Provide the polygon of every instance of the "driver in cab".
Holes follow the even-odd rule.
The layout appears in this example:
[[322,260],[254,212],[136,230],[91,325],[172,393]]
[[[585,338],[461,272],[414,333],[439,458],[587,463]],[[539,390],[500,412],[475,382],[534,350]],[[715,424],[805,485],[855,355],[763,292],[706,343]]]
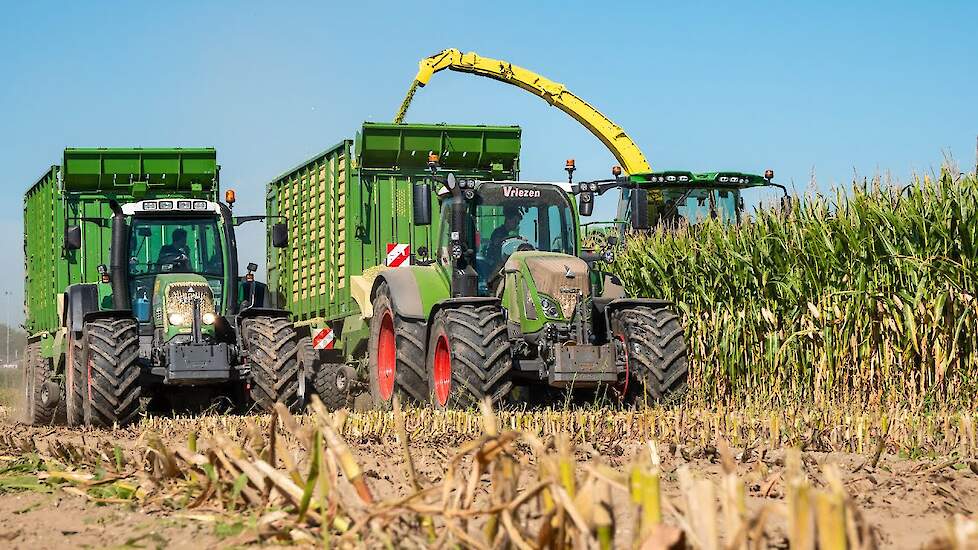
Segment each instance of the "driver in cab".
[[510,237],[519,236],[517,231],[522,220],[522,214],[518,206],[504,206],[503,210],[504,220],[503,224],[495,229],[492,233],[487,249],[486,256],[491,266],[497,266],[502,260],[502,246],[504,241]]
[[187,246],[187,231],[181,228],[173,230],[172,237],[172,242],[161,247],[158,258],[158,264],[173,263],[175,258],[189,258],[189,249]]

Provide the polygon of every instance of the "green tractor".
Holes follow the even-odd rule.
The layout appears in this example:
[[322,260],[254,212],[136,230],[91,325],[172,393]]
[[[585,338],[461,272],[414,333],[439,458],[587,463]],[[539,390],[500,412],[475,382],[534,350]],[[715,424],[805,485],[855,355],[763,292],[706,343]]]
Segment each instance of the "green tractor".
[[[26,326],[30,333],[25,372],[28,422],[38,424],[53,422],[64,413],[69,424],[109,426],[134,422],[144,405],[160,404],[169,408],[180,408],[226,395],[242,408],[255,405],[268,411],[279,401],[296,410],[303,405],[305,380],[297,363],[297,337],[287,312],[266,306],[266,286],[254,280],[255,264],[249,264],[245,274],[239,273],[234,226],[265,216],[236,217],[231,213],[235,194],[229,190],[224,203],[217,201],[219,169],[214,149],[66,149],[62,166],[54,166],[25,195]],[[275,223],[271,232],[274,246],[285,246],[287,227]]]
[[[590,215],[595,195],[630,182],[565,184],[516,181],[488,181],[449,174],[415,186],[413,221],[418,226],[430,225],[432,184],[439,186],[440,227],[435,255],[412,266],[380,272],[371,290],[372,310],[368,350],[370,390],[375,402],[382,405],[398,392],[415,397],[423,387],[436,407],[469,406],[487,397],[496,403],[505,399],[519,386],[530,398],[548,388],[575,389],[609,388],[619,399],[652,403],[670,402],[682,395],[687,383],[687,350],[680,320],[667,301],[627,296],[618,280],[597,267],[611,260],[608,255],[581,251],[578,212]],[[647,229],[647,194],[644,189],[631,188],[634,229]]]

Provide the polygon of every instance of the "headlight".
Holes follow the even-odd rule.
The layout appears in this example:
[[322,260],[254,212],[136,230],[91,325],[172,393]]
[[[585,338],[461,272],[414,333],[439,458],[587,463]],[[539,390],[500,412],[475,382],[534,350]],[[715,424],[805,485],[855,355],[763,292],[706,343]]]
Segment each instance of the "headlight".
[[615,256],[614,250],[608,249],[603,252],[603,261],[610,264],[614,262]]
[[216,319],[216,315],[212,312],[207,312],[202,315],[202,322],[207,325],[215,324]]
[[185,324],[187,318],[183,314],[179,313],[170,313],[168,317],[169,324],[176,326],[180,326]]
[[558,312],[558,308],[556,303],[550,299],[546,297],[541,297],[541,306],[546,316],[552,318],[556,318],[559,316]]

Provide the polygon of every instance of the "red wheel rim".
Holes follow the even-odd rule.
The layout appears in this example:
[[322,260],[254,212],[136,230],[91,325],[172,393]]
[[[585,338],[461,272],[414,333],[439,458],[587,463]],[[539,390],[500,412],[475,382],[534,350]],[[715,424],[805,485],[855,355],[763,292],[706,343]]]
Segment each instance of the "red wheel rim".
[[377,359],[377,380],[379,393],[384,401],[391,399],[394,389],[396,369],[396,341],[392,315],[388,310],[382,318],[378,342]]
[[622,343],[622,348],[624,351],[625,373],[624,382],[616,387],[620,399],[623,399],[627,394],[630,376],[629,355],[627,342],[623,335],[617,335],[617,337]]
[[445,406],[448,402],[451,389],[451,384],[452,370],[450,349],[448,339],[443,333],[439,337],[436,344],[433,369],[434,385],[434,394],[437,401],[440,406]]

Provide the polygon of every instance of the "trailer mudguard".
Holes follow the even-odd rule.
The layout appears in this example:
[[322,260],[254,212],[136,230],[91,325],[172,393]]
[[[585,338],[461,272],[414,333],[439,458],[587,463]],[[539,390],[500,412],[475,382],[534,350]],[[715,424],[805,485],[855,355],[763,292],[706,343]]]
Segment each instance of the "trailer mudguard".
[[392,306],[397,314],[404,318],[422,320],[429,318],[433,307],[451,296],[447,278],[436,266],[410,266],[384,270],[375,279],[372,286],[370,296],[371,303],[362,312],[365,319],[371,317],[373,312],[371,306],[381,282],[386,282],[390,290]]

